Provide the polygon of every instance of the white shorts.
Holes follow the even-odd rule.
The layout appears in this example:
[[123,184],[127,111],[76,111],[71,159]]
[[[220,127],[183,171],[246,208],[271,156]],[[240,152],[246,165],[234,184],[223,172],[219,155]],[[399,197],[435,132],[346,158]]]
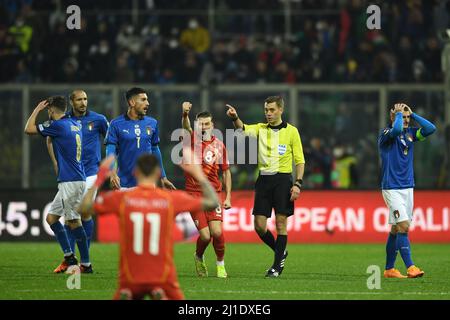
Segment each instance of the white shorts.
[[62,182],[58,184],[58,191],[53,201],[49,210],[49,214],[51,214],[64,217],[66,221],[71,220],[81,219],[81,217],[77,210],[83,197],[85,191],[86,181],[75,181],[73,182]]
[[413,207],[414,203],[413,192],[413,188],[406,189],[402,189],[382,190],[382,194],[385,202],[389,210],[389,224],[394,225],[400,222],[407,221],[412,222],[413,216]]
[[[84,196],[86,194],[89,189],[93,187],[95,182],[97,178],[97,175],[93,175],[93,176],[86,177],[86,184],[85,189],[83,195]],[[98,191],[95,191],[93,197],[94,200]]]

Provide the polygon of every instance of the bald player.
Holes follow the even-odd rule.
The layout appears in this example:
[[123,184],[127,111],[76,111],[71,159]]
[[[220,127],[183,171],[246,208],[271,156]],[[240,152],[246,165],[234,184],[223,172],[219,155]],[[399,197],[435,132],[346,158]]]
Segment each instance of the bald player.
[[[71,118],[81,124],[83,137],[82,142],[82,162],[84,167],[86,178],[86,186],[85,193],[92,187],[96,179],[100,161],[101,161],[101,146],[103,139],[106,135],[109,124],[105,116],[101,114],[88,110],[88,97],[85,91],[77,89],[73,91],[69,97],[70,103],[72,107],[71,111],[66,114]],[[91,217],[82,221],[88,240],[89,247],[94,228],[94,223]],[[47,141],[48,150],[53,162],[56,172],[58,172],[56,160],[54,155],[52,143],[49,137]],[[57,273],[65,272],[68,267],[64,261],[53,271]],[[68,231],[70,246],[75,254],[75,240]],[[68,228],[67,223],[64,227]]]

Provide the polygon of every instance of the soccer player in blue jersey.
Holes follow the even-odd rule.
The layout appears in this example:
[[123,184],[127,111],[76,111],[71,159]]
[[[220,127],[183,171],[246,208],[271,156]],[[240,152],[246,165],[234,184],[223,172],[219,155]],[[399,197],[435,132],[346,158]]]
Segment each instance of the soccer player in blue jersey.
[[[392,124],[381,132],[378,139],[378,146],[381,158],[382,179],[381,184],[383,198],[389,210],[389,223],[391,227],[386,246],[386,264],[384,274],[385,278],[416,278],[424,275],[424,271],[415,266],[411,258],[411,250],[408,235],[409,228],[413,215],[413,195],[414,181],[413,160],[414,142],[423,140],[437,129],[432,123],[413,112],[410,107],[402,103],[398,103],[389,111]],[[394,268],[398,250],[407,269],[407,276],[402,275],[400,271]],[[409,127],[411,119],[415,120],[420,127]]]
[[[55,96],[43,101],[41,101],[32,113],[27,122],[24,130],[26,134],[31,135],[40,133],[43,137],[51,137],[58,170],[57,174],[58,186],[58,191],[52,203],[48,214],[46,220],[53,232],[63,251],[65,261],[67,266],[77,265],[78,262],[70,246],[66,230],[59,220],[63,215],[68,223],[72,234],[76,240],[81,258],[80,272],[92,273],[92,268],[89,258],[89,254],[87,237],[81,222],[81,218],[77,210],[84,193],[86,180],[84,169],[81,158],[82,154],[82,133],[81,126],[69,116],[65,114],[67,107],[66,99],[61,96]],[[47,108],[50,120],[42,124],[36,125],[36,120],[38,113]]]
[[[66,113],[74,120],[81,124],[83,141],[82,142],[82,162],[84,167],[86,178],[86,185],[85,192],[92,187],[97,177],[98,166],[101,160],[101,138],[105,138],[109,124],[105,116],[92,111],[88,109],[88,95],[82,90],[74,90],[69,97],[70,103],[72,107],[71,111]],[[90,247],[94,226],[94,221],[90,218],[87,220],[81,220],[88,239],[88,246]],[[57,170],[57,164],[53,152],[53,148],[50,137],[47,137],[47,143],[49,154]],[[65,227],[68,232],[69,241],[72,250],[75,254],[75,238],[71,235],[69,226],[66,222]],[[68,268],[64,260],[54,271],[56,273],[63,272]]]
[[149,153],[153,154],[158,158],[161,170],[161,182],[163,187],[171,189],[175,189],[174,185],[167,179],[163,165],[161,153],[159,147],[159,137],[157,120],[146,115],[149,108],[149,102],[146,92],[140,88],[131,88],[126,93],[126,99],[128,104],[128,108],[127,112],[112,120],[105,139],[106,149],[107,156],[112,155],[117,155],[117,171],[113,173],[110,179],[112,189],[129,188],[135,187],[137,183],[133,173],[137,158],[144,153]]

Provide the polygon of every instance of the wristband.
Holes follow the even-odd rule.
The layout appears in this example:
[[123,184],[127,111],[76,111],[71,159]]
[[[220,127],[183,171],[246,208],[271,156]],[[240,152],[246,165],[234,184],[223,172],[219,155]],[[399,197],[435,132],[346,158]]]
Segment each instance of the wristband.
[[238,117],[234,117],[236,118],[231,118],[231,119],[233,122],[238,120],[240,118]]
[[302,188],[303,180],[301,179],[297,179],[294,184],[294,186],[296,186],[300,189]]

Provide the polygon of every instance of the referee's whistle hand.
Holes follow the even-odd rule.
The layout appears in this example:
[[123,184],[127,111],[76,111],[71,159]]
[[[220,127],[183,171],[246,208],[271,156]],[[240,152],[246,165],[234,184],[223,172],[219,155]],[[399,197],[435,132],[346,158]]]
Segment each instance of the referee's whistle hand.
[[291,194],[290,201],[294,201],[297,200],[297,199],[300,195],[300,190],[297,186],[293,186],[291,189]]

